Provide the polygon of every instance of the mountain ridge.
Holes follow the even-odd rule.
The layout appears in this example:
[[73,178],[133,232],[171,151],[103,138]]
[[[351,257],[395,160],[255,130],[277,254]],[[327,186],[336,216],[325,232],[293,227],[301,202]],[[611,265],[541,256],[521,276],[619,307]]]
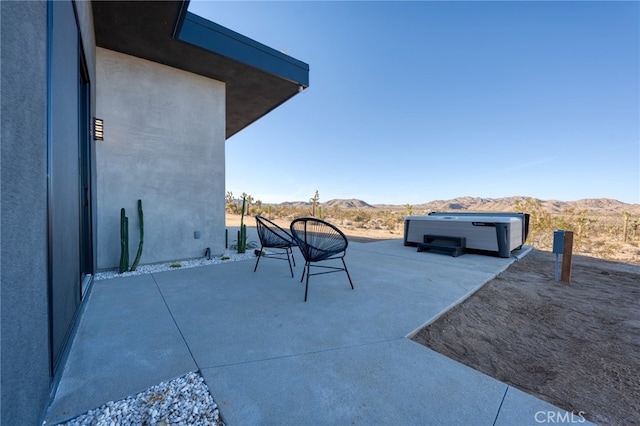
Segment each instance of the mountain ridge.
[[[640,214],[640,204],[631,204],[608,198],[589,198],[572,201],[550,200],[542,200],[531,197],[521,196],[515,196],[495,198],[483,197],[462,196],[447,200],[435,200],[410,206],[414,213],[433,211],[514,211],[516,202],[524,203],[528,200],[534,200],[540,203],[542,208],[553,213],[561,213],[568,209],[583,210],[600,213],[621,213],[625,211],[634,214]],[[371,204],[355,198],[347,199],[332,199],[325,202],[320,202],[319,205],[326,208],[357,209],[380,209],[407,210],[407,204]],[[293,201],[273,204],[277,205],[302,206],[311,206],[311,202]]]

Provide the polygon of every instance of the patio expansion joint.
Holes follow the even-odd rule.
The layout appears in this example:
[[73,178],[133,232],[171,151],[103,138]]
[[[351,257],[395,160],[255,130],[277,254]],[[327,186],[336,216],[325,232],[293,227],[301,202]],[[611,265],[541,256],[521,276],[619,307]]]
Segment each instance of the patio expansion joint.
[[319,350],[309,351],[286,355],[265,358],[222,364],[200,367],[202,370],[241,365],[245,365],[276,360],[292,358],[314,354],[336,351],[358,347],[362,347],[366,346],[395,341],[406,340],[404,336],[389,338],[369,342],[342,346],[323,349]]
[[495,426],[500,414],[501,409],[506,397],[508,391],[510,387],[511,386],[507,385],[502,398],[499,405],[492,425]]
[[173,313],[170,308],[162,291],[156,280],[155,273],[150,273],[151,277],[158,291],[169,314],[185,345],[190,355],[190,356],[194,363],[200,371],[200,367],[182,331],[175,318]]

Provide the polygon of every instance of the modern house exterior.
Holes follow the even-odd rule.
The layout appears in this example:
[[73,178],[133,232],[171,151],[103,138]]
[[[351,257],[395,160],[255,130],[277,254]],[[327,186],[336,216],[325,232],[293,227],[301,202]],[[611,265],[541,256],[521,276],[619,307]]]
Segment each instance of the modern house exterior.
[[[143,263],[201,257],[207,247],[215,254],[224,250],[225,141],[309,86],[309,65],[188,12],[188,1],[146,1],[142,2],[52,0],[27,2],[0,1],[1,57],[1,255],[1,388],[0,424],[41,424],[61,367],[94,272],[117,267],[120,253],[120,209],[125,207],[129,220],[131,248],[134,252],[138,242],[137,199],[142,200],[145,226]],[[102,121],[102,138],[96,133],[97,118]]]

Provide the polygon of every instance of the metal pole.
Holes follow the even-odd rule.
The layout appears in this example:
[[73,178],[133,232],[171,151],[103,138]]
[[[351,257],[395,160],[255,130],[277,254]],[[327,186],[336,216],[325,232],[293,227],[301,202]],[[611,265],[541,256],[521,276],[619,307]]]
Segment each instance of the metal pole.
[[555,281],[558,281],[560,277],[559,262],[559,255],[564,253],[565,235],[565,230],[555,230],[553,237],[553,247],[552,251],[556,254],[555,263]]

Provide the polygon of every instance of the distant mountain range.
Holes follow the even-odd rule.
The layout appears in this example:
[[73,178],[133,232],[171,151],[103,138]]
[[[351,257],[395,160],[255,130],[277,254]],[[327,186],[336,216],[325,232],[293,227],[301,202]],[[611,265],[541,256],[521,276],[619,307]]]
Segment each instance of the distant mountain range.
[[[471,197],[466,196],[447,200],[436,200],[420,204],[411,205],[413,212],[419,214],[426,211],[454,211],[458,210],[475,211],[514,211],[516,202],[522,202],[531,197],[519,196],[496,198]],[[577,211],[586,210],[590,212],[602,214],[616,214],[626,211],[632,214],[640,214],[640,204],[630,204],[607,198],[600,198],[596,199],[585,199],[574,201],[540,200],[543,207],[553,213],[559,213],[571,207]],[[406,210],[406,205],[380,204],[373,205],[358,199],[334,199],[319,203],[324,208],[330,208],[337,207],[341,209],[377,209]],[[293,206],[311,206],[310,202],[300,202],[285,202],[279,204]]]
[[[373,209],[377,207],[367,203],[361,200],[357,199],[333,199],[326,202],[322,202],[318,204],[325,208],[329,208],[336,207],[343,209],[349,209],[368,208]],[[312,202],[295,201],[297,202],[283,202],[278,205],[291,206],[304,207],[311,206]]]

